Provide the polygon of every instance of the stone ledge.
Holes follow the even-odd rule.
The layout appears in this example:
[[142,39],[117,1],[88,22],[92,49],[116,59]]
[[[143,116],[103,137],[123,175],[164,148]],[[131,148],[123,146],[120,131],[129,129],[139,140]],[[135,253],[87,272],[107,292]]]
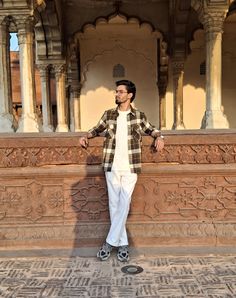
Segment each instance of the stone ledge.
[[[128,219],[127,228],[131,246],[136,247],[159,247],[176,246],[183,247],[206,246],[218,247],[225,246],[231,246],[236,244],[236,222],[230,222],[226,223],[222,222],[171,222],[167,223],[149,222],[133,222]],[[78,247],[95,247],[100,246],[107,234],[109,223],[94,223],[56,224],[50,223],[47,225],[41,225],[37,224],[33,225],[24,225],[1,227],[1,233],[0,250],[13,249],[13,248],[24,249],[30,248],[34,249],[45,248],[66,248],[72,249]]]
[[[27,177],[32,175],[36,175],[39,177],[50,175],[55,175],[52,177],[71,177],[69,176],[77,177],[92,176],[96,175],[100,176],[104,176],[104,173],[102,169],[101,165],[47,165],[49,166],[35,167],[11,168],[0,168],[0,180],[5,179],[9,177],[13,178],[20,177]],[[212,164],[208,165],[204,164],[193,164],[195,165],[173,163],[171,164],[161,163],[157,164],[149,163],[143,163],[142,166],[142,172],[140,176],[157,174],[155,175],[167,175],[167,176],[175,174],[180,175],[185,175],[185,173],[198,174],[211,174],[216,173],[227,174],[236,174],[236,164]]]
[[[198,246],[186,247],[174,246],[152,247],[141,247],[131,247],[131,252],[133,257],[140,256],[146,257],[165,256],[204,256],[231,255],[236,255],[236,246]],[[13,248],[9,250],[5,250],[0,248],[0,258],[14,258],[37,257],[51,257],[55,258],[62,257],[72,257],[76,256],[83,257],[95,257],[100,246],[94,247],[85,247],[64,249],[60,248],[54,249],[56,248],[46,249],[48,248],[32,249],[26,248],[22,250]]]

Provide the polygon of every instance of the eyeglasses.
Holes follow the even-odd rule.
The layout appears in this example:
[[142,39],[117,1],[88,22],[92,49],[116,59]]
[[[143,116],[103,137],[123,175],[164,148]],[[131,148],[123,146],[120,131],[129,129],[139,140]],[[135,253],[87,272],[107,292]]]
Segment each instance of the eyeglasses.
[[117,94],[122,94],[129,93],[127,91],[119,90],[114,90],[114,93]]

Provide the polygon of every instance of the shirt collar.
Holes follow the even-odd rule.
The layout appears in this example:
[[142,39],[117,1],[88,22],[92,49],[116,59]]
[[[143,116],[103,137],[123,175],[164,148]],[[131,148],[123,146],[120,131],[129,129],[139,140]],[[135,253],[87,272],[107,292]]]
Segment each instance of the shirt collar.
[[[130,115],[131,113],[134,117],[135,113],[135,110],[131,104],[130,107]],[[118,116],[119,112],[118,114],[118,105],[115,110],[116,115]]]

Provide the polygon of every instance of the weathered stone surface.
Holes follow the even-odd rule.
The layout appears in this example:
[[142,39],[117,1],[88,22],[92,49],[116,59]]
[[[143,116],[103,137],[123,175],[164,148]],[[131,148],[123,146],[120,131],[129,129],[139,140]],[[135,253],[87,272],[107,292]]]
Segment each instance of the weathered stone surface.
[[144,256],[132,257],[131,263],[143,267],[143,272],[136,275],[124,274],[121,270],[124,264],[116,260],[115,252],[108,261],[102,262],[94,258],[68,257],[59,257],[55,255],[54,257],[22,258],[0,258],[0,296],[4,298],[13,297],[80,297],[109,298],[114,297],[121,298],[148,297],[152,298],[183,297],[235,297],[236,291],[236,285],[235,280],[236,272],[235,268],[236,262],[236,257],[227,255],[209,256]]

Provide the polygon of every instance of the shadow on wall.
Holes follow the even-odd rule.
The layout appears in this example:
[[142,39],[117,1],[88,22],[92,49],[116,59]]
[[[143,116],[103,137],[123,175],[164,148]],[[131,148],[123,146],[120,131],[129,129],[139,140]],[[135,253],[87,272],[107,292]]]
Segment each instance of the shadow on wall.
[[[84,173],[79,173],[79,177],[70,185],[70,191],[68,199],[69,204],[68,205],[70,218],[74,223],[74,242],[72,255],[84,255],[93,254],[90,256],[96,256],[95,252],[102,244],[107,234],[110,224],[108,204],[108,199],[106,183],[103,171],[101,167],[101,162],[100,155],[90,153],[88,148],[87,150],[82,149],[86,151],[87,157]],[[92,253],[88,250],[91,249]],[[97,248],[93,247],[97,245]]]

